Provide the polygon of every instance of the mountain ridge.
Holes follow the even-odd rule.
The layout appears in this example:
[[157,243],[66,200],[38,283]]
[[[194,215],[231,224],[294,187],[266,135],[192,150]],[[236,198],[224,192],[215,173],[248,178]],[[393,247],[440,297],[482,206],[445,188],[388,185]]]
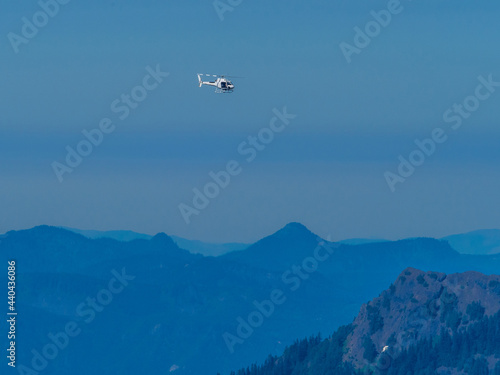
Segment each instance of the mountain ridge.
[[[173,235],[169,235],[179,247],[189,251],[194,254],[200,254],[206,256],[219,256],[229,252],[242,250],[249,246],[249,244],[239,243],[213,243],[196,240],[191,240],[181,237]],[[119,241],[127,242],[139,239],[149,240],[155,236],[127,230],[114,230],[110,231],[88,230],[84,230],[67,227],[59,227],[79,234],[91,239],[109,238]]]
[[[437,238],[435,239],[448,241],[452,247],[461,254],[480,255],[492,255],[500,253],[500,229],[482,229]],[[172,235],[170,236],[178,246],[187,250],[194,254],[201,254],[205,256],[220,256],[235,251],[239,251],[248,248],[251,244],[235,242],[231,243],[215,243],[186,239],[182,237]],[[111,238],[120,241],[131,241],[137,239],[150,239],[154,236],[127,230],[113,230],[109,231],[89,230],[84,230],[67,227],[59,227],[82,235],[88,238],[94,239],[103,238]],[[396,241],[378,238],[352,238],[336,241],[336,243],[355,246],[365,244],[383,242],[392,242]],[[276,234],[283,230],[285,232],[293,227],[311,232],[303,224],[296,222],[290,222],[269,236]]]
[[[67,354],[74,363],[82,362],[81,352],[88,352],[95,368],[110,368],[115,365],[109,359],[119,356],[124,357],[120,372],[153,370],[157,366],[165,366],[165,373],[173,364],[179,367],[176,373],[186,375],[205,373],[210,369],[225,371],[265,358],[269,353],[279,353],[295,339],[316,332],[329,334],[343,324],[350,323],[365,302],[385,289],[408,267],[450,273],[474,270],[487,274],[500,270],[500,256],[461,255],[451,248],[447,242],[424,238],[353,246],[332,243],[321,239],[300,226],[291,225],[276,235],[271,234],[252,248],[218,257],[203,257],[179,248],[165,233],[148,240],[141,239],[125,242],[104,238],[93,240],[62,229],[43,226],[24,231],[10,232],[0,241],[0,260],[16,259],[19,284],[18,303],[33,313],[24,317],[40,323],[21,329],[26,341],[18,354],[23,363],[30,355],[30,349],[45,341],[48,333],[59,330],[75,312],[74,307],[108,285],[113,270],[133,275],[135,280],[107,307],[102,318],[86,328],[88,334],[78,339]],[[240,323],[256,310],[254,303],[269,300],[272,290],[280,290],[286,298],[286,304],[279,306],[252,335],[236,345],[230,356],[223,338],[223,333],[237,334]],[[61,371],[47,371],[47,375],[84,374],[64,367],[61,360]],[[133,361],[133,353],[146,353],[141,367]],[[119,351],[114,350],[116,338],[121,338]],[[101,341],[99,347],[91,346],[94,339]],[[150,346],[157,348],[157,353],[148,353]],[[106,355],[98,355],[93,349],[105,351]],[[143,340],[146,331],[148,340]]]

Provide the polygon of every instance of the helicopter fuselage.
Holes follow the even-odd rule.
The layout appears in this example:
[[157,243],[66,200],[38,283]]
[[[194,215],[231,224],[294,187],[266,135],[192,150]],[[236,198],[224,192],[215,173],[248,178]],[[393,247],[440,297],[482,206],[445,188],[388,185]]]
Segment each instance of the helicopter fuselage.
[[229,93],[233,92],[234,88],[234,84],[229,80],[223,77],[219,77],[214,81],[202,81],[200,75],[198,75],[199,81],[199,86],[205,85],[210,86],[216,87],[215,93]]

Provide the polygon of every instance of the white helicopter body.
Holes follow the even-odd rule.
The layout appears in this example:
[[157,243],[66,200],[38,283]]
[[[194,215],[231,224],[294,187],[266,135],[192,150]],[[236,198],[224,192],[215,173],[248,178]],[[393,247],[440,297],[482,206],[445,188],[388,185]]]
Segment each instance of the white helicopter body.
[[[215,88],[215,92],[218,93],[232,93],[234,90],[234,84],[224,76],[222,75],[214,75],[202,74],[198,74],[199,86],[200,88],[204,85],[210,86],[214,86]],[[203,81],[201,77],[202,75],[214,77],[216,77],[216,81]]]

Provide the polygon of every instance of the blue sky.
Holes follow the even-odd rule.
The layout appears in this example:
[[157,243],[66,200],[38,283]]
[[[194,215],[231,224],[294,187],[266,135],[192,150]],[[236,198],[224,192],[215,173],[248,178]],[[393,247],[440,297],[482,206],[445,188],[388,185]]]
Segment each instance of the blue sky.
[[[500,186],[498,131],[500,90],[492,94],[417,170],[391,193],[383,174],[398,169],[398,155],[408,156],[415,147],[414,140],[427,138],[436,127],[448,127],[442,120],[444,111],[475,92],[479,76],[493,75],[500,82],[500,52],[498,48],[500,4],[494,1],[401,1],[402,11],[348,64],[339,47],[340,42],[353,43],[354,27],[364,28],[372,18],[370,11],[386,9],[388,1],[244,1],[220,20],[211,1],[172,2],[158,1],[71,1],[15,54],[7,36],[11,31],[20,35],[24,17],[31,19],[40,8],[36,1],[18,2],[11,0],[2,3],[0,21],[0,88],[1,172],[0,203],[0,232],[43,224],[77,227],[84,229],[129,229],[147,233],[161,232],[210,241],[253,241],[291,221],[300,221],[320,235],[340,239],[351,237],[375,237],[440,236],[481,228],[500,228],[497,191]],[[67,145],[74,147],[82,140],[82,130],[96,128],[103,117],[114,117],[109,104],[141,83],[148,66],[158,66],[171,74],[123,121],[115,120],[116,129],[59,184],[50,163],[65,159]],[[229,160],[240,160],[243,171],[187,225],[177,207],[192,200],[194,188],[201,188],[210,180],[208,172],[223,169]],[[274,108],[283,109],[298,116],[249,164],[237,151],[239,144],[269,124]],[[232,95],[215,95],[209,87],[198,88],[196,73],[218,73],[247,77],[233,80],[237,88]]]

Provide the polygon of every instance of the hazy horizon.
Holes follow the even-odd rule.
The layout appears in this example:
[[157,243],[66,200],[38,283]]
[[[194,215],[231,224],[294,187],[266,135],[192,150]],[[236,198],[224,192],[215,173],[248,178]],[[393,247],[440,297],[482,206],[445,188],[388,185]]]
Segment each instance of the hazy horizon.
[[[78,228],[62,226],[50,226],[63,229],[72,230],[106,232],[113,232],[118,231],[131,232],[153,236],[161,233],[165,233],[169,236],[183,238],[190,241],[199,241],[209,243],[217,244],[238,243],[250,245],[262,239],[275,233],[287,225],[294,222],[286,223],[279,227],[273,229],[268,232],[257,235],[254,235],[255,239],[247,241],[236,240],[228,241],[214,241],[195,238],[188,238],[177,235],[178,234],[163,231],[161,232],[154,232],[148,233],[135,231],[131,229],[127,229],[113,228],[109,229],[83,228]],[[371,240],[376,241],[380,240],[395,241],[408,239],[425,237],[439,239],[451,236],[482,231],[499,230],[499,228],[481,228],[463,232],[446,234],[433,237],[420,235],[396,238],[374,237],[348,237],[344,238],[340,237],[336,238],[329,233],[323,235],[315,231],[302,223],[299,224],[302,224],[313,233],[324,239],[336,242],[350,240]],[[14,231],[28,230],[38,226],[48,225],[46,224],[40,224],[33,227],[26,228],[10,229]],[[2,235],[10,231],[10,230],[0,233]]]

